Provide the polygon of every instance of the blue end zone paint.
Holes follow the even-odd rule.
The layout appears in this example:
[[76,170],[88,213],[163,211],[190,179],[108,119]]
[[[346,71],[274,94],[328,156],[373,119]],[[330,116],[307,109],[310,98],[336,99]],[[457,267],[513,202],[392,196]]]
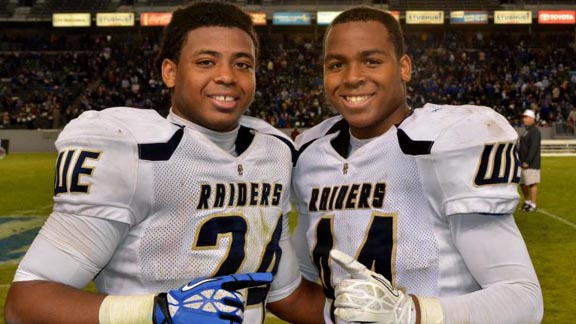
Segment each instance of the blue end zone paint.
[[[0,240],[0,262],[13,261],[17,261],[23,257],[26,249],[22,249],[29,247],[32,242],[38,233],[41,227],[37,227],[20,233],[14,234]],[[23,221],[30,220],[30,217],[0,217],[0,225],[6,224],[6,223],[14,221]]]
[[0,225],[13,221],[25,221],[30,219],[30,217],[0,217]]
[[[13,260],[18,260],[24,256],[25,252],[21,250],[24,247],[28,247],[32,242],[38,233],[40,229],[39,227],[18,234],[12,235],[6,238],[0,240],[0,262],[12,261]],[[16,252],[14,250],[19,250],[21,251]]]

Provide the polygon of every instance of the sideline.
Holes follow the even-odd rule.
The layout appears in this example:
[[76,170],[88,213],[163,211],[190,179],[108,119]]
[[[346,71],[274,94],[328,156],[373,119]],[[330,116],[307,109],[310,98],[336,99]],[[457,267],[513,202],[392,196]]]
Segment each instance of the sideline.
[[576,224],[569,221],[561,217],[546,211],[547,210],[541,209],[537,209],[536,212],[538,212],[556,220],[569,226],[576,230]]

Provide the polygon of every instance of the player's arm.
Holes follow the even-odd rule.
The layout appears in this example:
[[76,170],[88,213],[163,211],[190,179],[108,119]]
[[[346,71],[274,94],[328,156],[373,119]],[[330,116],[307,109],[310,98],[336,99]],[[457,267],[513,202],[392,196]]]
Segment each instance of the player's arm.
[[[172,319],[203,318],[203,323],[241,323],[241,312],[243,308],[243,297],[235,290],[269,283],[273,277],[269,274],[235,275],[212,279],[193,288],[191,283],[179,289],[172,290],[165,294],[152,294],[133,296],[112,296],[87,292],[82,289],[109,260],[119,242],[128,231],[128,225],[104,219],[65,214],[54,212],[50,217],[31,246],[21,263],[7,297],[5,311],[7,323],[97,323],[101,324],[144,323],[171,323]],[[187,311],[187,308],[168,307],[169,304],[178,306],[180,302],[205,290],[216,292],[220,289],[224,291],[214,295],[209,299],[227,306],[207,313],[201,310]]]
[[[221,324],[241,324],[243,319],[244,299],[241,290],[270,283],[272,279],[271,273],[252,273],[225,276],[206,279],[197,279],[179,288],[166,293],[131,296],[118,296],[87,293],[60,283],[45,281],[29,281],[15,283],[9,292],[10,301],[6,307],[6,320],[7,324],[38,323],[70,324],[74,323],[97,324],[161,324],[184,323]],[[208,307],[185,307],[184,304],[191,299],[200,306],[208,305]]]
[[287,215],[285,215],[285,224],[280,243],[279,243],[282,250],[282,257],[272,287],[269,297],[269,302],[266,308],[280,318],[290,323],[305,324],[319,324],[324,323],[323,315],[324,299],[323,291],[320,285],[303,278],[300,271],[294,247],[290,238],[289,227],[287,221]]
[[116,248],[117,244],[128,231],[128,224],[97,218],[53,212],[33,242],[20,264],[8,294],[5,307],[6,319],[8,323],[98,323],[98,312],[105,295],[87,292],[82,290],[108,261]]
[[99,324],[98,319],[98,312],[105,295],[90,293],[56,282],[33,280],[35,281],[28,281],[16,282],[11,285],[7,298],[5,308],[5,319],[7,324],[44,323],[61,323],[61,324],[72,323]]
[[269,310],[277,316],[287,322],[298,324],[323,324],[324,322],[323,314],[324,302],[324,295],[321,286],[305,279],[302,279],[301,283],[295,291],[287,297],[279,301],[273,302],[267,305],[268,310]]
[[450,215],[449,220],[454,241],[468,268],[482,289],[466,295],[455,297],[442,297],[440,301],[444,310],[447,323],[457,323],[461,322],[476,323],[538,323],[542,320],[543,312],[543,301],[540,286],[528,252],[519,230],[514,221],[513,215],[495,215],[491,216],[475,214]]

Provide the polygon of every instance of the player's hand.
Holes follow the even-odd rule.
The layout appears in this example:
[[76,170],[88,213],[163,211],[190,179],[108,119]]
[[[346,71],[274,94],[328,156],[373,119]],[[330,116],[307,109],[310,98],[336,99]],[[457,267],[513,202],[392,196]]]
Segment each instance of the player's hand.
[[414,324],[416,319],[414,305],[411,297],[394,288],[386,278],[369,270],[362,264],[346,254],[337,250],[331,250],[330,255],[333,261],[345,270],[351,277],[337,282],[335,288],[335,315],[343,320],[347,322],[355,322],[385,324]]
[[236,274],[211,278],[200,278],[192,281],[178,289],[171,290],[166,293],[160,294],[155,298],[153,320],[154,324],[228,324],[243,323],[244,299],[241,289],[255,287],[271,283],[273,277],[271,273],[248,273],[246,274]]

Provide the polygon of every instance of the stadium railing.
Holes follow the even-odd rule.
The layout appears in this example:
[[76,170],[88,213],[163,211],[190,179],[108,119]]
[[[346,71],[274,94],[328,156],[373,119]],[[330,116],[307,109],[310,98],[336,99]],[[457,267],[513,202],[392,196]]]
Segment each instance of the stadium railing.
[[557,139],[552,140],[548,139],[546,140],[542,140],[541,145],[541,152],[543,156],[571,155],[576,155],[576,139],[559,140]]

